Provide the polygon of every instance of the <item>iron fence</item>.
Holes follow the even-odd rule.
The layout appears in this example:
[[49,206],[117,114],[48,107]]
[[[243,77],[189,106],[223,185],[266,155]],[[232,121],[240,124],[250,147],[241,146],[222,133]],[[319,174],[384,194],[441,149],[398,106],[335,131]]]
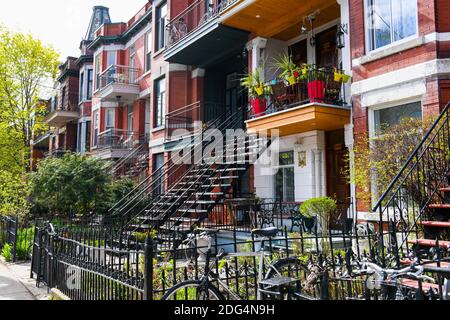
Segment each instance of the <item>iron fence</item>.
[[4,255],[6,255],[7,260],[11,260],[12,262],[28,260],[31,258],[31,253],[33,242],[33,225],[28,219],[19,219],[18,217],[0,216],[0,249],[4,248],[5,245],[8,245],[8,250],[5,249]]
[[[178,246],[164,247],[144,233],[127,234],[114,227],[74,224],[57,227],[54,233],[43,225],[37,224],[34,236],[32,274],[38,282],[59,289],[73,300],[160,300],[169,289],[183,281],[200,279],[204,273],[206,252],[210,248],[213,254],[223,251],[230,253],[257,252],[261,247],[260,239],[252,235],[244,237],[236,230],[230,231],[224,230],[211,236],[210,246],[199,238],[181,242]],[[309,281],[303,273],[306,265],[323,268],[309,293],[312,299],[325,300],[342,300],[387,299],[384,293],[386,286],[380,289],[368,286],[367,279],[339,277],[341,268],[351,269],[351,260],[367,258],[373,261],[380,261],[379,233],[361,234],[355,230],[349,234],[344,233],[298,232],[291,233],[286,226],[278,235],[265,243],[264,247],[269,261],[273,262],[294,257],[302,261],[302,268],[298,269],[292,268],[287,271],[290,277],[299,277],[304,282]],[[254,300],[258,292],[259,257],[231,257],[214,266],[215,272],[233,293],[245,300]],[[408,284],[412,291],[419,286],[412,281]],[[268,272],[269,265],[264,265],[263,274]],[[226,295],[227,299],[233,299],[231,295]]]

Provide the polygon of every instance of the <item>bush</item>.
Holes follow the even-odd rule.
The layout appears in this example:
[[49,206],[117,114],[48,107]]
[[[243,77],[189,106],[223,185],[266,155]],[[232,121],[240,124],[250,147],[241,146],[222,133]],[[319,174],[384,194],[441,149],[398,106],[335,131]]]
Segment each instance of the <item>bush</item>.
[[305,202],[300,206],[300,210],[303,215],[310,218],[313,217],[318,217],[318,221],[321,227],[321,231],[328,231],[328,228],[331,215],[336,211],[337,207],[336,201],[328,197],[321,197],[317,198],[313,198]]
[[7,243],[6,243],[3,248],[2,251],[2,255],[4,258],[6,262],[11,262],[13,257],[12,250],[13,252],[11,245]]
[[18,232],[16,248],[16,258],[20,261],[25,261],[29,259],[31,254],[32,247],[34,238],[34,228],[31,227],[29,228],[20,229]]

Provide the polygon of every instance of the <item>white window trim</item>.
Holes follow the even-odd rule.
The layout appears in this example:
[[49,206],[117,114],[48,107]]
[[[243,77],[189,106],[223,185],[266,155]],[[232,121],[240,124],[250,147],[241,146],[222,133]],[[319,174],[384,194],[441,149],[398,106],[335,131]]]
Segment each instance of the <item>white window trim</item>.
[[[105,130],[114,129],[115,127],[115,108],[107,108],[105,111]],[[113,121],[112,126],[108,126],[108,112],[112,112],[112,117]]]
[[[364,0],[364,25],[365,31],[364,29],[365,35],[365,55],[371,54],[375,54],[393,47],[397,46],[415,39],[419,37],[419,18],[417,12],[416,27],[416,33],[410,36],[400,40],[392,42],[385,46],[372,50],[371,47],[370,40],[371,38],[369,30],[368,7],[368,0]],[[395,1],[397,0],[390,0]]]

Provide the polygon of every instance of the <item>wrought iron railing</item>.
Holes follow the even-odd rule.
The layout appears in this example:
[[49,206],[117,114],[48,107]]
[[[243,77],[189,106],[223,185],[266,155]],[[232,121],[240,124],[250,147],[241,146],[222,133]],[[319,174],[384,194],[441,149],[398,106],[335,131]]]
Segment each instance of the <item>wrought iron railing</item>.
[[106,148],[117,149],[133,149],[138,145],[142,144],[143,137],[137,132],[130,131],[119,129],[108,129],[98,135],[98,141],[97,148],[100,149]]
[[166,116],[166,142],[175,139],[179,139],[188,136],[194,135],[202,130],[202,123],[203,119],[202,115],[201,102],[196,102],[192,104],[169,113]]
[[55,157],[60,158],[67,154],[67,153],[71,153],[69,152],[71,151],[60,148],[62,149],[55,149],[51,151],[44,153],[44,157],[46,158],[51,157]]
[[216,17],[219,11],[219,7],[214,0],[199,0],[190,5],[187,9],[172,19],[167,25],[166,30],[167,32],[168,46],[171,46],[186,37],[202,25]]
[[346,106],[344,95],[344,85],[340,78],[336,79],[336,75],[342,75],[344,71],[333,68],[314,66],[308,66],[308,71],[306,75],[300,75],[296,78],[294,84],[284,80],[276,79],[267,82],[266,85],[270,87],[270,93],[267,98],[263,102],[267,106],[264,111],[258,111],[253,107],[251,111],[250,116],[254,118],[275,113],[302,105],[314,102],[339,106]]
[[98,87],[100,90],[112,84],[134,85],[138,85],[138,82],[141,75],[141,70],[137,68],[132,68],[127,66],[117,65],[113,65],[108,67],[104,72],[100,74],[98,81],[99,81]]
[[383,237],[380,243],[382,253],[394,250],[403,253],[409,253],[411,249],[408,244],[408,240],[412,237],[416,238],[420,230],[420,221],[429,218],[429,205],[436,202],[440,203],[444,202],[439,191],[446,184],[450,161],[450,125],[449,104],[448,104],[423,138],[377,203],[372,211],[379,213],[379,229],[381,234],[388,222],[397,229],[393,231],[397,236],[390,239],[389,244]]

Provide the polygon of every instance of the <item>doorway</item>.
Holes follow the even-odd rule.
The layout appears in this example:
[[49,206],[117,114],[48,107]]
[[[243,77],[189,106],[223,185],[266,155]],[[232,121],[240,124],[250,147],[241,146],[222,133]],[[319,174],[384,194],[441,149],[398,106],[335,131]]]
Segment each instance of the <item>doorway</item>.
[[344,129],[334,131],[326,132],[326,164],[327,196],[336,200],[338,205],[338,209],[333,217],[332,216],[330,227],[337,229],[341,227],[341,219],[347,218],[347,212],[351,205],[351,198],[348,167],[348,156],[349,152],[345,145],[345,133]]
[[339,57],[337,45],[336,40],[337,28],[336,26],[319,33],[316,37],[316,64],[321,67],[328,67],[337,68],[339,64]]

